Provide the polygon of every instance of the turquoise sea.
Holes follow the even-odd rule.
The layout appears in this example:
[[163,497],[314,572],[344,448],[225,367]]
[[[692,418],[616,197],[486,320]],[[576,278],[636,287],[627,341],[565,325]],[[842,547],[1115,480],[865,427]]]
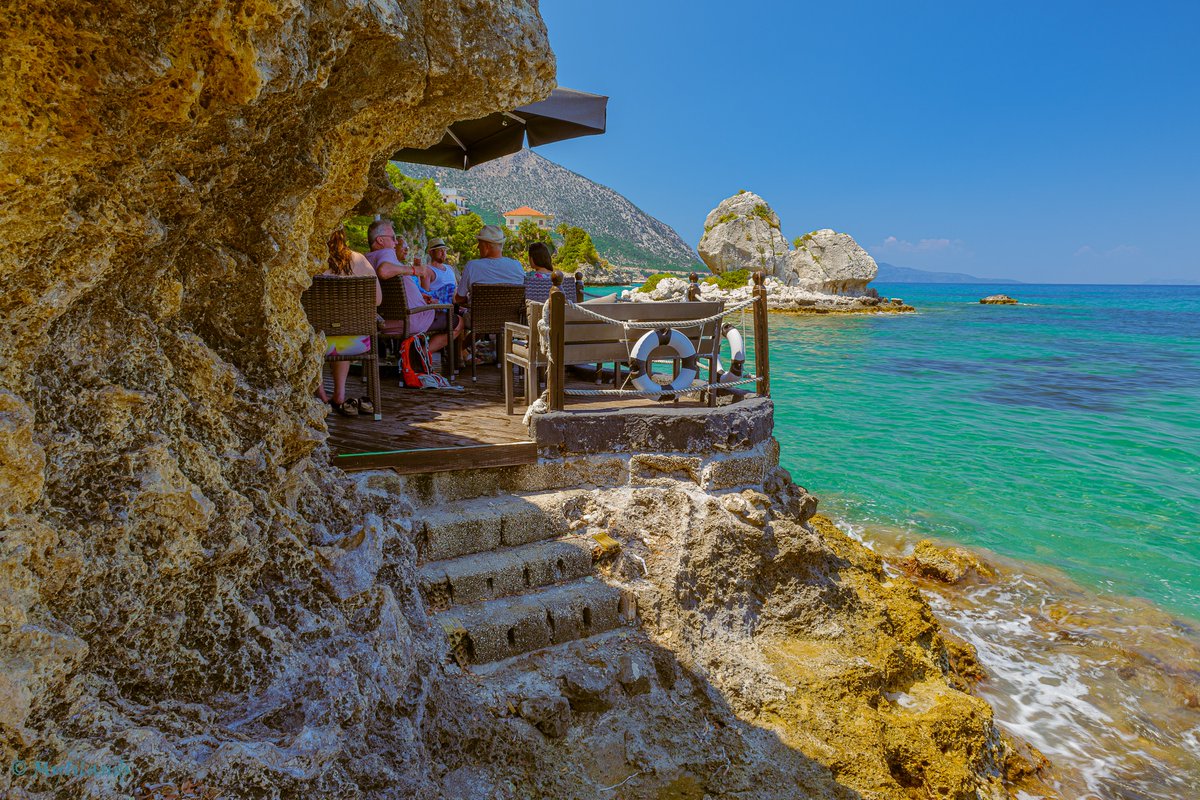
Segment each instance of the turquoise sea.
[[[1200,620],[1200,287],[884,284],[878,290],[916,306],[918,314],[812,317],[775,314],[771,317],[772,392],[777,404],[776,434],[783,446],[783,460],[798,482],[820,497],[823,510],[852,523],[898,527],[1055,567],[1096,590],[1147,598],[1175,613]],[[1000,290],[1020,299],[1017,306],[982,306],[977,299]]]

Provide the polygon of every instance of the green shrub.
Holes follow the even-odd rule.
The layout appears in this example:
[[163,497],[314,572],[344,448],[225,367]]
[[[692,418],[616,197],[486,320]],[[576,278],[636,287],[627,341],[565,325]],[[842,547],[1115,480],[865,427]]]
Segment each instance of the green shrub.
[[748,269],[740,269],[710,276],[704,279],[703,283],[714,285],[723,290],[730,290],[742,287],[748,284],[750,280],[751,274]]
[[681,275],[670,273],[657,273],[648,277],[642,286],[635,291],[648,293],[653,291],[664,278],[679,277]]
[[793,246],[799,249],[807,249],[807,243],[813,240],[813,231],[797,238],[793,242]]
[[752,214],[764,220],[772,227],[778,229],[779,225],[769,208],[763,202],[755,205]]

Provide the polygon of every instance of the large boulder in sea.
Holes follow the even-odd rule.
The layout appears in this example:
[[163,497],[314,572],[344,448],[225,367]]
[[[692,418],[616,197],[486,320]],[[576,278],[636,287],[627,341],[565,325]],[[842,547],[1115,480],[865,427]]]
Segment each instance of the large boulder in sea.
[[875,260],[848,234],[823,229],[808,233],[796,240],[796,248],[789,253],[784,268],[775,274],[785,284],[827,294],[858,295],[865,291],[868,283],[876,277],[878,270]]
[[787,263],[789,248],[787,240],[782,233],[779,219],[762,198],[752,192],[743,191],[722,201],[706,218],[704,234],[698,246],[699,255],[712,272],[719,274],[740,269],[762,270],[771,275],[776,275]]
[[817,230],[800,237],[792,249],[782,231],[779,217],[762,198],[753,192],[743,191],[721,202],[706,218],[704,234],[698,246],[698,252],[711,271],[718,274],[740,269],[761,270],[776,278],[784,285],[822,294],[861,295],[878,272],[876,262],[850,235],[827,229]]

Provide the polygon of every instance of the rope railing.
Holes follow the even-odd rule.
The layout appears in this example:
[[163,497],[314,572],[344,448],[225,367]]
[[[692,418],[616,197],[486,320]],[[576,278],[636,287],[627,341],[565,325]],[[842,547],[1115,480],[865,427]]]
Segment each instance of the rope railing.
[[[566,297],[561,290],[562,274],[555,271],[550,297],[543,306],[541,320],[532,321],[545,345],[545,356],[547,363],[547,392],[527,413],[527,419],[544,409],[562,411],[564,396],[628,397],[632,396],[663,397],[709,392],[710,405],[714,398],[712,391],[754,383],[757,395],[770,397],[769,361],[767,354],[768,331],[764,272],[755,272],[753,297],[700,319],[656,321],[638,321],[614,319]],[[632,330],[652,330],[702,327],[753,307],[756,368],[754,375],[713,383],[701,383],[679,389],[668,387],[661,390],[645,389],[568,389],[565,385],[565,364],[561,362],[566,324],[565,311],[568,305],[586,317],[606,324],[618,326],[626,332],[625,341],[626,350],[630,348],[628,332]],[[693,273],[688,294],[689,301],[698,301],[700,295],[697,276]],[[709,381],[713,377],[711,363]]]
[[630,321],[614,319],[601,314],[586,306],[567,300],[566,305],[598,321],[619,326],[627,330],[633,329],[642,330],[653,330],[666,327],[672,328],[698,327],[720,320],[729,315],[754,305],[756,299],[752,298],[729,307],[718,313],[707,317],[696,319],[661,321]]

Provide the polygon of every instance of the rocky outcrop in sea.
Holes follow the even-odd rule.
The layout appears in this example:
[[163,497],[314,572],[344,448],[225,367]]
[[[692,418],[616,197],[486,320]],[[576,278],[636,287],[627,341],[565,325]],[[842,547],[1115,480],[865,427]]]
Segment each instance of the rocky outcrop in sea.
[[[855,313],[894,313],[915,311],[898,298],[883,298],[872,291],[861,295],[851,296],[821,293],[794,286],[787,286],[774,277],[767,277],[764,282],[770,311],[804,314]],[[684,301],[688,299],[689,280],[671,277],[661,279],[651,291],[625,290],[621,299],[634,302]],[[724,302],[727,306],[748,300],[752,296],[753,288],[751,283],[732,289],[723,289],[717,285],[700,281],[700,300]]]
[[781,285],[819,294],[856,296],[864,294],[870,281],[876,276],[878,269],[874,259],[847,234],[824,229],[811,232],[797,239],[793,249],[782,232],[779,216],[754,192],[742,191],[722,201],[706,218],[704,234],[698,246],[699,254],[711,271],[717,274],[743,269],[761,270],[774,277]]

